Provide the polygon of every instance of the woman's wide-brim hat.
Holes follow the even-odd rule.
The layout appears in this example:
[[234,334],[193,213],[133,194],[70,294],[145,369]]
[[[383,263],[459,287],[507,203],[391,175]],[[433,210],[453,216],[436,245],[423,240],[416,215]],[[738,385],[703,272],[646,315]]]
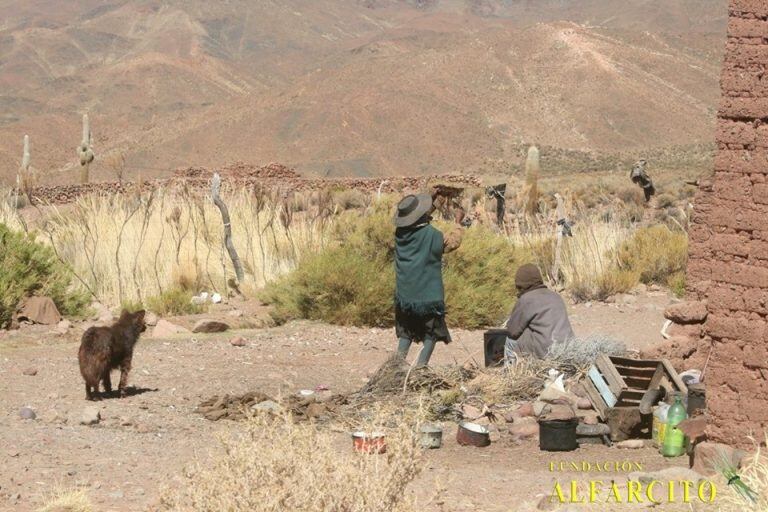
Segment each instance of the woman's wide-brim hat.
[[397,211],[393,220],[396,227],[407,227],[414,224],[426,214],[431,212],[433,208],[433,202],[431,194],[420,194],[416,195],[409,195],[403,198],[397,205]]

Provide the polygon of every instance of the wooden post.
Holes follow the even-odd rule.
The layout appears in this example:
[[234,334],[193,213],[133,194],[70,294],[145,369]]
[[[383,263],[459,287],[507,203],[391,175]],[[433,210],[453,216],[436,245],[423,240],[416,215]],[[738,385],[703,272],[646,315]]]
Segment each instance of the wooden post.
[[552,270],[552,278],[556,284],[559,283],[559,270],[561,263],[561,255],[564,232],[566,228],[565,223],[566,218],[564,202],[562,196],[556,192],[555,197],[557,201],[556,220],[556,243],[553,267]]
[[221,178],[219,174],[215,173],[212,180],[211,196],[214,203],[220,211],[224,227],[224,243],[234,267],[239,284],[244,281],[244,274],[241,261],[232,242],[232,234],[230,217],[227,206],[220,197]]

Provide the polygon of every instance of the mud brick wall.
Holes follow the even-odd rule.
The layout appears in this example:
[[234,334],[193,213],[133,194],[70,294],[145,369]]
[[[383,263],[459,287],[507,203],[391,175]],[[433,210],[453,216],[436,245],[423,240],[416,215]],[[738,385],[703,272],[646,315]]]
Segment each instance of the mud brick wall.
[[706,375],[708,409],[712,418],[708,433],[711,438],[735,445],[750,445],[745,436],[753,432],[761,440],[768,422],[768,69],[768,0],[731,0],[726,51],[721,80],[722,96],[718,117],[717,139],[718,149],[712,178],[700,188],[696,202],[696,212],[690,232],[690,257],[688,271],[689,294],[695,299],[706,300],[708,311],[701,348],[707,351],[712,347],[711,357]]

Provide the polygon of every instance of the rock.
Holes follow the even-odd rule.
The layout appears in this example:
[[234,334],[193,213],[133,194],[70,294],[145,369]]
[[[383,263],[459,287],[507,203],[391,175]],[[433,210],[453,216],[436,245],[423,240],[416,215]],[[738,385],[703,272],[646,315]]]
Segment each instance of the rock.
[[65,334],[68,332],[72,325],[70,321],[65,319],[58,322],[55,331],[61,334]]
[[37,375],[38,372],[37,369],[33,368],[26,368],[26,369],[22,371],[22,374],[26,376],[33,376]]
[[227,313],[228,315],[229,316],[237,318],[245,316],[244,315],[243,311],[236,309],[232,310],[231,310]]
[[695,483],[704,478],[701,474],[684,467],[676,467],[672,466],[658,471],[650,472],[633,472],[628,474],[629,481],[638,481],[646,485],[653,481],[665,482],[676,481],[674,482],[685,481],[689,481]]
[[252,410],[262,412],[266,412],[274,414],[279,414],[282,409],[280,405],[273,401],[269,400],[265,400],[253,406],[252,405]]
[[665,310],[664,314],[665,318],[679,324],[695,324],[702,323],[706,320],[708,312],[706,303],[702,301],[690,301],[671,305]]
[[534,414],[534,416],[539,416],[547,405],[545,402],[539,401],[535,401],[532,406]]
[[216,293],[214,293],[211,297],[211,299],[210,299],[213,304],[218,304],[222,302],[222,298],[220,294]]
[[639,449],[644,447],[644,441],[640,439],[634,439],[630,440],[627,440],[616,443],[615,446],[616,448],[625,449]]
[[145,317],[145,324],[148,326],[156,326],[159,320],[159,318],[155,313],[151,312],[146,312]]
[[581,420],[583,424],[588,425],[597,425],[599,422],[599,418],[597,413],[595,412],[591,412],[589,413],[584,415]]
[[305,413],[308,418],[319,418],[323,416],[327,415],[328,411],[327,405],[322,403],[312,403],[307,406]]
[[20,409],[19,414],[22,419],[27,420],[35,420],[37,416],[35,412],[31,407],[25,406]]
[[707,424],[707,416],[697,416],[699,417],[689,418],[684,420],[677,426],[689,439],[694,444],[701,440],[705,437],[705,431]]
[[135,427],[137,433],[145,434],[153,431],[152,427],[146,424],[142,423],[138,423]]
[[525,402],[519,407],[514,412],[520,417],[531,417],[535,416],[534,409],[534,404],[531,402]]
[[126,417],[121,417],[120,420],[120,425],[123,426],[129,426],[133,425],[133,421],[130,418]]
[[231,345],[237,347],[243,347],[247,345],[247,341],[242,337],[238,336],[231,339],[230,342]]
[[90,318],[95,321],[102,323],[111,323],[114,319],[113,315],[110,309],[106,306],[97,302],[91,303],[91,307],[94,311],[94,315]]
[[610,435],[610,429],[607,424],[600,423],[593,425],[588,425],[580,423],[581,424],[577,425],[576,432],[577,436],[591,437],[594,436]]
[[645,283],[640,283],[633,288],[631,292],[632,293],[636,295],[642,295],[646,293],[647,293],[648,289],[647,285],[643,284]]
[[207,319],[203,319],[198,321],[195,325],[192,330],[193,333],[217,333],[226,331],[230,328],[228,324],[219,321]]
[[634,305],[637,301],[637,297],[633,295],[627,294],[620,294],[616,296],[615,302],[620,305]]
[[152,338],[163,338],[181,334],[191,334],[191,331],[185,328],[171,323],[163,319],[159,319],[157,323],[152,332]]
[[590,400],[586,398],[578,398],[577,402],[576,403],[577,408],[581,410],[588,410],[592,409],[592,404]]
[[83,411],[80,421],[80,425],[95,425],[99,423],[101,419],[100,413],[98,409],[94,407],[86,407]]
[[465,404],[462,407],[462,417],[467,420],[474,420],[482,416],[481,410],[471,405]]
[[539,425],[535,418],[529,417],[522,417],[515,421],[509,428],[509,432],[514,440],[517,441],[528,439],[537,436],[539,432]]
[[563,421],[572,419],[576,416],[571,406],[558,404],[549,404],[544,409],[539,419],[542,421]]
[[745,456],[746,452],[742,450],[736,449],[724,444],[712,442],[700,442],[694,448],[692,469],[698,473],[707,476],[713,476],[717,474],[716,466],[722,457],[732,463],[734,467],[738,468],[742,460]]
[[49,325],[54,325],[60,322],[62,318],[54,302],[50,297],[42,296],[32,296],[21,301],[14,317],[16,322],[28,321],[36,324]]

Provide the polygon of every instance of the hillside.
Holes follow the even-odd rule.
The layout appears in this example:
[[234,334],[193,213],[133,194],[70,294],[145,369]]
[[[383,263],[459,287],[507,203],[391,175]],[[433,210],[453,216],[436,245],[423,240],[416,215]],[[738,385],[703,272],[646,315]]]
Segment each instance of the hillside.
[[0,9],[8,14],[0,24],[0,180],[10,183],[19,164],[23,134],[31,135],[33,165],[49,183],[72,181],[81,113],[91,112],[96,154],[95,179],[110,178],[102,158],[117,149],[127,154],[129,176],[167,175],[174,166],[219,165],[238,160],[260,163],[278,161],[321,176],[507,171],[518,164],[524,145],[535,142],[543,145],[545,161],[574,172],[599,160],[605,166],[629,153],[699,156],[713,136],[720,58],[726,15],[725,0],[312,0],[204,2],[197,0],[79,0],[75,2],[0,0]]

